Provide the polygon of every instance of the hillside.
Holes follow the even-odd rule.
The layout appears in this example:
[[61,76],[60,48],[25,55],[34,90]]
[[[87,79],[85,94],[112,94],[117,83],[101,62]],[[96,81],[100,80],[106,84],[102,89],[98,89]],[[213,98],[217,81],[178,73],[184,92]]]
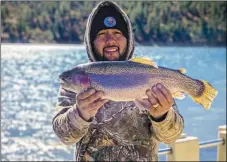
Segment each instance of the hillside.
[[[116,1],[124,10],[130,18],[132,23],[136,42],[143,44],[195,44],[218,45],[226,45],[226,2],[211,1],[203,2],[177,1],[169,2],[139,1],[122,2]],[[13,43],[19,42],[26,43],[83,43],[85,27],[89,13],[98,2],[84,1],[63,2],[61,1],[51,2],[10,1],[1,2],[1,38],[2,42]]]

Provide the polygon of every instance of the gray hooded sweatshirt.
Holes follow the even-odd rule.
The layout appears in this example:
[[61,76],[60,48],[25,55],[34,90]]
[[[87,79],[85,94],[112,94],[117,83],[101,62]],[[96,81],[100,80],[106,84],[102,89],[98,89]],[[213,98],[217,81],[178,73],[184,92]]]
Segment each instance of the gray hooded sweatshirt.
[[[79,115],[78,110],[76,107],[76,94],[60,87],[58,97],[58,102],[56,106],[57,112],[52,121],[54,131],[62,142],[67,145],[76,144],[75,151],[75,160],[78,161],[158,161],[158,147],[160,142],[168,144],[173,142],[180,137],[184,127],[183,117],[178,112],[176,105],[172,106],[165,117],[162,121],[156,121],[151,117],[149,113],[145,113],[141,114],[138,106],[133,101],[129,102],[118,102],[110,101],[100,108],[92,121],[88,122],[82,119]],[[106,1],[100,3],[91,13],[88,20],[85,36],[85,41],[87,53],[90,61],[97,61],[91,43],[90,39],[91,24],[98,10],[105,5],[109,5],[116,8],[124,17],[127,25],[129,38],[127,43],[127,47],[125,60],[131,59],[134,49],[134,42],[131,24],[129,19],[122,9],[118,5],[113,2]]]

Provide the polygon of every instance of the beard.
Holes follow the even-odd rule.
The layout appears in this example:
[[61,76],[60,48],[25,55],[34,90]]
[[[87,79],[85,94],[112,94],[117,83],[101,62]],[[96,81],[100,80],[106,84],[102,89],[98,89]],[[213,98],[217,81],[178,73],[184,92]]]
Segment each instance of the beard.
[[[119,54],[119,58],[116,60],[112,60],[115,61],[125,61],[126,57],[125,59],[125,55],[121,54]],[[101,60],[102,61],[111,61],[109,60],[108,59],[105,55],[102,55]]]
[[[104,51],[103,53],[98,52],[98,51],[94,46],[94,44],[92,44],[92,49],[94,53],[93,52],[95,59],[96,57],[97,61],[111,61],[104,55]],[[127,45],[126,47],[120,54],[120,48],[118,52],[119,54],[119,58],[116,60],[113,61],[126,61]]]

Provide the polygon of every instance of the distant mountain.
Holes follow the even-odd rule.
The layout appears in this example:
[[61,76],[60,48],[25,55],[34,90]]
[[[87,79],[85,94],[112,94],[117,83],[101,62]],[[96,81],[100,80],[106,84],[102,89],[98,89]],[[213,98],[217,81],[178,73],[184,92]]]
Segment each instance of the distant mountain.
[[[124,10],[130,18],[132,23],[136,42],[142,44],[172,45],[173,44],[201,44],[226,45],[226,1],[206,1],[197,2],[183,1],[160,2],[150,1],[128,1],[126,2],[117,2]],[[52,2],[24,1],[5,1],[1,3],[1,41],[13,43],[17,42],[24,43],[83,43],[85,28],[88,16],[98,1],[69,1],[65,2],[61,1]]]

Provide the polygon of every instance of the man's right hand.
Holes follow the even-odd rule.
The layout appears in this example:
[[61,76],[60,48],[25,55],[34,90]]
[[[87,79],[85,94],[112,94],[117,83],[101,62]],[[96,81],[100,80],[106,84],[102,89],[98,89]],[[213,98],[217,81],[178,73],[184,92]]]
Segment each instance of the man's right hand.
[[104,93],[101,91],[97,91],[94,89],[88,89],[88,90],[78,93],[76,97],[76,101],[77,107],[79,111],[79,115],[86,121],[89,121],[92,116],[93,118],[96,114],[99,108],[101,108],[105,103],[109,101],[109,100],[104,99],[100,99],[104,96]]

